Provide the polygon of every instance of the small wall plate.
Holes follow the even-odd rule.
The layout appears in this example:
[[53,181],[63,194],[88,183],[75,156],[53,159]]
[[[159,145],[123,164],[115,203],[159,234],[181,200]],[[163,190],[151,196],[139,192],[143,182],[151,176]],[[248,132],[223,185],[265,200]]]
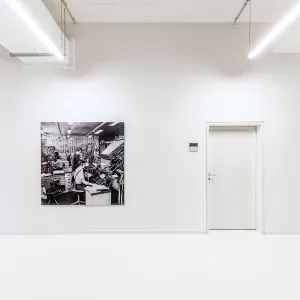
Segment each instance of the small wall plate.
[[198,152],[198,143],[189,143],[189,151],[192,152]]

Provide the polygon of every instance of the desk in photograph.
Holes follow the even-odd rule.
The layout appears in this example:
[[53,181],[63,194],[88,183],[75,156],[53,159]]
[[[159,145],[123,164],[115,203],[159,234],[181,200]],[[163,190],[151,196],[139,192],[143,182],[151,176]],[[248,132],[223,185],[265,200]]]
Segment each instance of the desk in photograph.
[[47,189],[49,189],[50,188],[52,183],[53,183],[53,178],[52,174],[48,173],[50,174],[43,174],[45,175],[41,177],[42,179],[42,185]]
[[86,205],[89,206],[110,206],[111,204],[111,190],[106,187],[102,185],[95,185],[92,187],[87,187],[85,188],[86,192]]
[[53,171],[53,179],[54,181],[58,181],[59,185],[64,186],[65,184],[65,172],[62,170],[57,170]]
[[68,192],[72,191],[72,176],[71,172],[65,172],[65,188],[66,192]]

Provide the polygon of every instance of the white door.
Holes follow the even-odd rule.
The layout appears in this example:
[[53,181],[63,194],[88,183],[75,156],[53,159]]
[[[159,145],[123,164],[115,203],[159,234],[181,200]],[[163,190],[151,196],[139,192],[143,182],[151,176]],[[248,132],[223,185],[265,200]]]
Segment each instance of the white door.
[[217,127],[210,127],[208,145],[208,209],[208,229],[213,230],[252,230],[256,229],[255,181],[256,155],[256,127]]

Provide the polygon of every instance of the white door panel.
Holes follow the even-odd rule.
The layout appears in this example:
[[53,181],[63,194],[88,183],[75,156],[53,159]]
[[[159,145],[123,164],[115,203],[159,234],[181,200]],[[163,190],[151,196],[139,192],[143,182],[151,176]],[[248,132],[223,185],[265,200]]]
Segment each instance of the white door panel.
[[255,206],[255,176],[256,154],[256,128],[252,127],[211,127],[209,132],[208,163],[208,225],[209,229],[256,229]]

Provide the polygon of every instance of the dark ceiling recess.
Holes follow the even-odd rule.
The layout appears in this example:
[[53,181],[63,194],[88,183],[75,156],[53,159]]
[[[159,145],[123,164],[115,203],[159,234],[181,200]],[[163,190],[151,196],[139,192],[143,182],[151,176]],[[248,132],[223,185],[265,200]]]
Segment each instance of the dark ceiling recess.
[[[109,126],[115,123],[113,122],[106,122],[104,125],[103,122],[74,122],[73,125],[69,125],[68,122],[58,122],[60,123],[52,122],[43,122],[41,124],[42,130],[46,133],[53,135],[60,136],[60,135],[64,136],[68,136],[68,130],[71,129],[71,135],[76,136],[85,136],[90,133],[99,136],[100,138],[105,136],[105,138],[112,138],[118,135],[124,135],[124,123],[122,122],[118,123],[113,126]],[[104,130],[98,134],[94,134],[92,131],[103,124],[98,130]]]

